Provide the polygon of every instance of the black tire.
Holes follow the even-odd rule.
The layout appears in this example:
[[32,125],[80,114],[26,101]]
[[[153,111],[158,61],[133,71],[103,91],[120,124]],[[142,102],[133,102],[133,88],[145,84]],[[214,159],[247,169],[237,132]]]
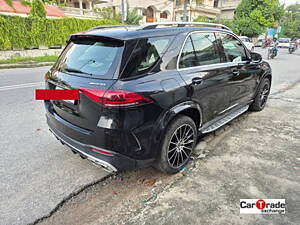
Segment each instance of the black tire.
[[[173,174],[178,172],[185,167],[188,162],[196,144],[197,136],[197,130],[196,126],[194,122],[189,116],[179,115],[172,121],[166,129],[161,145],[161,150],[155,167],[164,173]],[[185,142],[183,140],[186,138]]]
[[258,91],[253,103],[250,105],[249,110],[252,111],[259,111],[263,110],[266,104],[270,91],[270,80],[266,78],[261,82],[261,84]]

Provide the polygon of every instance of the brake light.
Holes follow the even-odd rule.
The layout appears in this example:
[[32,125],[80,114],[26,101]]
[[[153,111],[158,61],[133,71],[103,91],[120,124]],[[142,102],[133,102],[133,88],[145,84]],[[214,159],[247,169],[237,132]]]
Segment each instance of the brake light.
[[92,89],[80,89],[86,96],[98,103],[104,106],[111,107],[122,107],[129,106],[140,105],[153,102],[152,101],[152,100],[142,96],[137,93],[126,91],[121,90],[113,91],[115,90],[110,90],[104,91],[106,90]]
[[142,96],[138,94],[133,92],[121,91],[118,90],[118,91],[109,90],[104,94],[103,99],[103,105],[108,106],[113,106],[111,107],[118,106],[128,106],[139,105],[152,102],[153,101],[149,99]]
[[100,104],[102,104],[102,96],[104,95],[105,91],[106,90],[92,89],[87,89],[81,88],[80,91],[88,97],[96,102]]

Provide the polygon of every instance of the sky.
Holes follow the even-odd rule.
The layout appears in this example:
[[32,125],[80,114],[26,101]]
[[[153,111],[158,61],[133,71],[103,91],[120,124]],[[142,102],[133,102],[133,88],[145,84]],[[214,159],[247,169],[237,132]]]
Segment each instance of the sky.
[[280,0],[281,3],[286,3],[284,4],[289,5],[294,4],[298,2],[300,5],[300,0]]

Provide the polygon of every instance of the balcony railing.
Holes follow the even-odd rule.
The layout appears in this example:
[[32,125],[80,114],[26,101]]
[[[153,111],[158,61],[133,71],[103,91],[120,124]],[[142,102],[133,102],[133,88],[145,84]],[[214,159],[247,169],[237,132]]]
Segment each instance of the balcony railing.
[[[213,7],[213,5],[211,6],[203,4],[196,2],[189,2],[191,3],[187,5],[187,10],[196,9],[203,9],[205,10],[218,12],[221,10],[218,8]],[[178,5],[176,5],[175,9],[178,10],[182,10],[184,9],[184,5],[182,4]]]
[[64,11],[64,12],[67,16],[80,17],[92,18],[96,18],[96,14],[91,10],[87,9],[82,9],[71,7],[60,7],[60,9]]

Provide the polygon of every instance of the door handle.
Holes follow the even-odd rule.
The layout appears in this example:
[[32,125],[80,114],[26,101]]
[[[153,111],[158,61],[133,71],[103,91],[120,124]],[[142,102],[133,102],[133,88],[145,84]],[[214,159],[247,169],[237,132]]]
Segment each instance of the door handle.
[[234,76],[238,76],[240,73],[241,72],[237,69],[233,69],[232,72],[232,73]]
[[203,79],[199,77],[196,77],[192,79],[192,84],[197,85],[201,84],[203,81]]

